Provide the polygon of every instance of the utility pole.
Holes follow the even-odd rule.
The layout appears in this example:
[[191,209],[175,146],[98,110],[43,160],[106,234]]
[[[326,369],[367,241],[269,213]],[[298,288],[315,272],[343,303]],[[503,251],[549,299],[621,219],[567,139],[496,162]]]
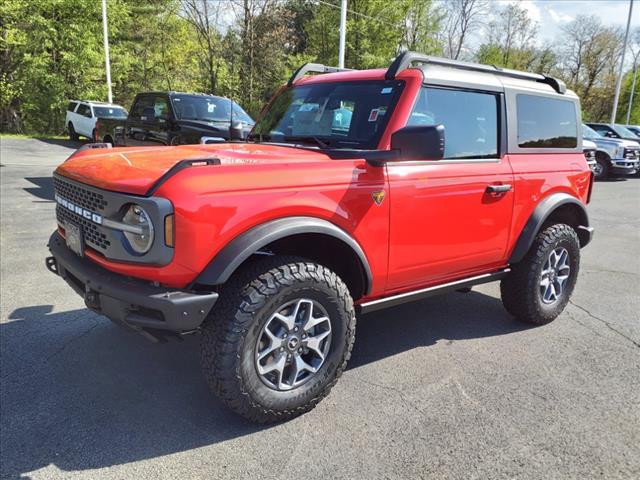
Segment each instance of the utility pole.
[[616,88],[612,111],[611,122],[612,126],[615,122],[617,112],[618,102],[620,94],[621,85],[623,73],[625,54],[632,15],[633,1],[634,0],[630,0],[629,7],[629,11],[628,18],[624,40],[622,53],[616,86]]
[[626,118],[626,124],[629,125],[630,123],[630,118],[632,105],[634,94],[635,87],[637,74],[637,60],[634,61],[633,76],[632,85],[628,106]]
[[108,89],[108,102],[113,103],[112,93],[111,78],[110,66],[109,49],[108,32],[107,17],[107,0],[102,0],[102,9],[103,31],[103,39],[105,55],[106,77]]
[[340,28],[339,49],[339,57],[338,68],[344,68],[345,52],[346,28],[347,4],[347,0],[341,0]]

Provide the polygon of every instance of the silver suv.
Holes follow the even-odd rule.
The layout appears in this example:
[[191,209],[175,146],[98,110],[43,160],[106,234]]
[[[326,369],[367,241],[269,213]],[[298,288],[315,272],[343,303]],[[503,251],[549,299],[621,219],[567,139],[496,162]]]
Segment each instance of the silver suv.
[[620,175],[630,175],[636,173],[640,167],[640,143],[630,140],[603,136],[598,132],[591,128],[587,125],[583,124],[583,138],[591,141],[595,143],[597,148],[596,155],[596,164],[592,168],[595,178],[599,180],[604,179],[613,174]]

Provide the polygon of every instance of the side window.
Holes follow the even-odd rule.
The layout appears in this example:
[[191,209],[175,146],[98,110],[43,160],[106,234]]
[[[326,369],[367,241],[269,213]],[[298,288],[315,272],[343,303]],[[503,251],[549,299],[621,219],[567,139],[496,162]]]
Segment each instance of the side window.
[[444,158],[451,159],[478,158],[494,158],[498,156],[498,99],[496,95],[488,93],[427,87],[423,87],[414,106],[409,119],[406,125],[443,125],[445,129],[445,151]]
[[68,104],[67,111],[72,112],[74,112],[76,107],[78,106],[77,102],[71,102]]
[[603,135],[604,136],[612,138],[619,138],[619,136],[610,128],[606,126],[600,125],[595,125],[593,128],[599,133]]
[[138,97],[134,104],[130,113],[130,117],[133,118],[140,119],[145,108],[153,107],[152,97],[142,96],[143,97]]
[[91,117],[91,109],[88,105],[84,104],[80,104],[76,113],[77,113],[86,117]]
[[518,147],[523,148],[576,148],[578,141],[578,130],[576,109],[574,102],[560,99],[533,95],[517,94],[516,101],[518,124],[517,129]]
[[168,115],[169,111],[167,99],[163,97],[155,97],[153,105],[155,119],[163,115]]

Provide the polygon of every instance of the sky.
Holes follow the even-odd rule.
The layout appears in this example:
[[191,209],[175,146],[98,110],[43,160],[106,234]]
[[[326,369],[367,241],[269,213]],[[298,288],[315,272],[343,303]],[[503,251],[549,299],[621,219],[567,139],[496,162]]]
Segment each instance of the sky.
[[[552,41],[560,31],[563,25],[573,20],[580,14],[593,14],[599,16],[602,22],[607,25],[617,25],[625,29],[628,16],[629,6],[629,0],[519,0],[520,5],[527,9],[531,18],[537,21],[539,25],[540,39],[543,41],[547,40]],[[631,26],[640,26],[640,1],[635,0],[634,5]],[[514,3],[506,1],[504,3]]]

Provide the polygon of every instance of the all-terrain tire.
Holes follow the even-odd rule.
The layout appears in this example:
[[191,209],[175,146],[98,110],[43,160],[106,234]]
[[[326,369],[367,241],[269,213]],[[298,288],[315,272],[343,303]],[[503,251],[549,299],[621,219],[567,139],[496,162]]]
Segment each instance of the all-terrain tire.
[[68,132],[70,140],[74,141],[78,141],[79,140],[79,136],[75,130],[75,129],[72,123],[70,121],[68,124]]
[[[518,263],[512,266],[512,272],[502,280],[500,285],[502,301],[507,311],[520,320],[536,324],[545,324],[554,320],[566,307],[575,286],[579,270],[580,248],[578,237],[574,229],[567,224],[556,224],[544,228],[538,234],[526,256]],[[542,271],[551,254],[564,248],[568,254],[569,277],[563,287],[562,292],[554,303],[545,303],[541,289]]]
[[[267,423],[287,420],[309,411],[328,394],[341,375],[351,354],[355,336],[356,321],[353,301],[346,285],[334,272],[322,266],[297,257],[283,257],[275,256],[256,261],[235,274],[223,287],[212,314],[203,324],[201,342],[201,364],[204,376],[211,389],[227,407],[249,420],[258,423]],[[257,343],[267,322],[282,304],[303,297],[319,302],[326,311],[331,323],[331,341],[323,363],[308,381],[291,390],[281,391],[268,386],[260,376],[256,365]]]

